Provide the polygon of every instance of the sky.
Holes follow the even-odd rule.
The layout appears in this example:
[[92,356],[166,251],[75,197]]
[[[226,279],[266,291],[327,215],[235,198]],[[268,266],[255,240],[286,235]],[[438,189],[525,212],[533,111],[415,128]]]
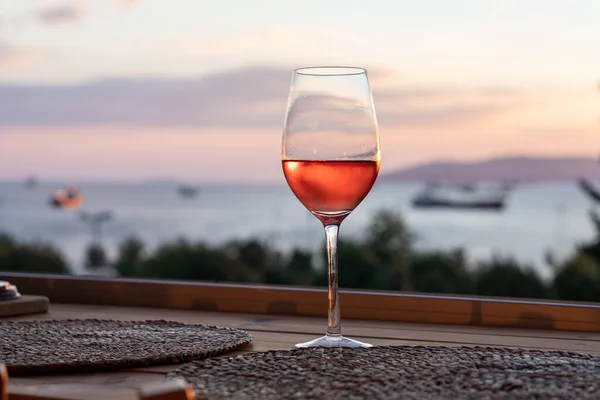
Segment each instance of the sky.
[[292,69],[309,65],[352,65],[365,67],[369,72],[381,135],[382,172],[434,160],[474,160],[515,154],[545,156],[596,156],[600,118],[600,51],[600,3],[596,0],[561,1],[553,0],[502,1],[490,0],[359,1],[345,0],[286,2],[271,0],[242,1],[224,0],[86,0],[6,0],[0,3],[0,179],[19,179],[33,173],[44,179],[133,180],[169,177],[189,181],[281,181],[281,134]]

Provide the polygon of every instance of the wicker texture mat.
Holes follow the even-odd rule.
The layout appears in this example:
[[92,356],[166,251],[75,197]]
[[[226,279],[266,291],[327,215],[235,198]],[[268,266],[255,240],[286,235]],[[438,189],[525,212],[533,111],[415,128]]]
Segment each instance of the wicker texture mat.
[[193,325],[167,321],[124,321],[84,319],[72,320],[0,321],[0,362],[6,364],[10,375],[41,373],[91,371],[172,363],[178,363],[201,359],[237,349],[249,343],[252,338],[251,334],[241,330],[205,325]]
[[489,348],[407,347],[376,347],[364,349],[316,348],[248,354],[240,356],[197,361],[183,365],[177,370],[169,374],[167,378],[183,377],[194,387],[200,399],[384,399],[555,399],[600,399],[600,358],[572,352]]

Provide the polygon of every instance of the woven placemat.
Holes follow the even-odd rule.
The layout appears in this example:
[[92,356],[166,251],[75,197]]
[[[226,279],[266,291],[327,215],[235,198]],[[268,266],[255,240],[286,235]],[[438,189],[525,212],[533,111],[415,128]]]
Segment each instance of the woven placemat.
[[559,351],[544,351],[474,347],[403,347],[376,347],[363,349],[315,348],[249,354],[240,356],[197,361],[183,365],[168,375],[167,379],[182,377],[192,385],[202,399],[396,399],[556,399],[600,399],[600,358],[583,354]]
[[0,362],[6,364],[9,374],[16,375],[23,374],[86,371],[93,371],[120,368],[184,362],[201,359],[237,349],[249,343],[252,338],[251,334],[242,330],[206,325],[195,325],[161,320],[153,321],[125,321],[87,319],[71,320],[0,321]]

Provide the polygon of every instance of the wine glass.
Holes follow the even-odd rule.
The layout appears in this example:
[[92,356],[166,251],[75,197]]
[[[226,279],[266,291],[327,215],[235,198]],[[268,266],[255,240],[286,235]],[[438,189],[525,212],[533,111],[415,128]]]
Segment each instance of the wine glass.
[[288,101],[282,144],[282,166],[285,179],[298,200],[324,224],[328,257],[328,324],[325,336],[305,343],[296,344],[296,348],[307,347],[371,347],[371,345],[347,338],[342,336],[339,310],[337,250],[338,232],[341,223],[368,194],[378,175],[380,164],[380,148],[377,122],[366,69],[351,67],[327,67],[303,67],[294,71]]

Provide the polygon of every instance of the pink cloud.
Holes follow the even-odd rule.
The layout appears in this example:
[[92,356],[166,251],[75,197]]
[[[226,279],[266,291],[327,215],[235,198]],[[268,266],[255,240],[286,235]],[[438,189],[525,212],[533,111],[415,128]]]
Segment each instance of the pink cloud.
[[[191,80],[122,79],[65,87],[0,87],[0,173],[21,175],[34,168],[56,177],[77,174],[94,178],[127,179],[157,175],[188,179],[217,180],[277,180],[281,178],[279,165],[282,125],[292,69],[255,67],[223,72]],[[384,171],[414,163],[438,159],[466,160],[510,154],[561,155],[595,155],[597,151],[597,94],[593,88],[545,88],[541,89],[500,87],[437,87],[399,84],[383,73],[373,83],[382,147],[382,167]]]
[[[292,69],[257,67],[251,67],[217,73],[196,79],[164,80],[142,79],[122,79],[63,87],[59,86],[38,88],[32,87],[3,89],[0,85],[0,102],[7,104],[0,111],[0,125],[36,125],[67,126],[71,125],[182,126],[261,128],[280,127],[285,110]],[[373,86],[377,114],[382,125],[395,126],[437,126],[450,123],[466,123],[501,114],[519,105],[519,95],[507,95],[508,91],[484,88],[469,90],[460,88],[438,89],[399,86],[390,89],[383,82]],[[378,70],[374,70],[373,76],[378,76]],[[383,78],[375,78],[375,83]]]
[[41,9],[35,13],[35,15],[39,21],[48,24],[59,24],[78,21],[84,17],[84,10],[76,3],[66,3],[47,7]]
[[123,6],[127,7],[132,6],[140,2],[138,1],[140,0],[116,0],[117,2]]
[[64,178],[133,180],[159,176],[192,180],[220,181],[273,180],[281,178],[280,157],[280,130],[227,130],[215,128],[201,132],[197,129],[181,128],[86,127],[77,128],[7,128],[0,135],[0,179],[19,177],[34,171],[45,179],[60,179]]
[[39,53],[35,51],[19,48],[18,48],[0,40],[0,67],[13,67],[22,66],[27,64],[39,57]]

